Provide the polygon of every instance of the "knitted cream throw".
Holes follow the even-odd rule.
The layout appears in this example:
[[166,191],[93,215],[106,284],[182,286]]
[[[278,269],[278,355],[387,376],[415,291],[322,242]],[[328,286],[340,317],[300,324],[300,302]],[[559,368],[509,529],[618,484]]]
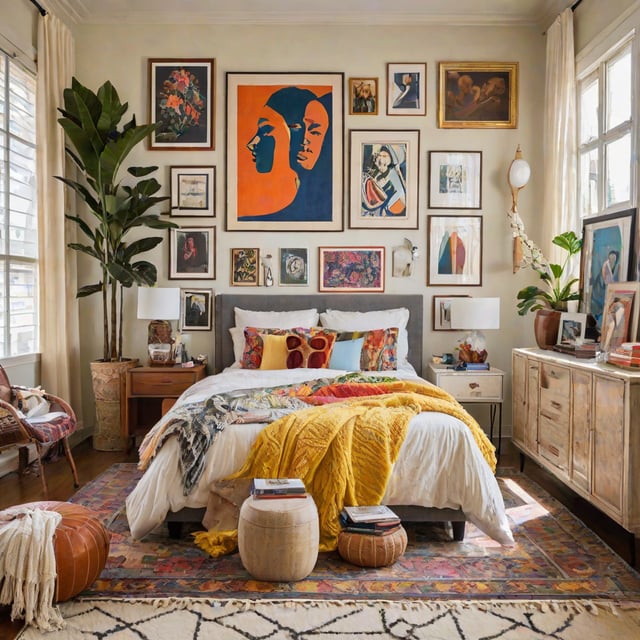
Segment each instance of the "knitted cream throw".
[[46,631],[64,628],[64,622],[58,608],[53,605],[56,579],[56,563],[53,542],[55,531],[62,517],[58,512],[25,508],[16,511],[8,521],[0,519],[0,605],[11,605],[11,620],[24,619],[25,623]]

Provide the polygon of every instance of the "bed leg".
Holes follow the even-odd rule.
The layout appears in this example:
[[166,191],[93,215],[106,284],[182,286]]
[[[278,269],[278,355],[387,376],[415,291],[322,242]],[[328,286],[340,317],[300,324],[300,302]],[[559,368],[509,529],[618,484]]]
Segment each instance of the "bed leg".
[[520,461],[520,470],[521,474],[524,470],[525,462],[525,457],[524,453],[521,452],[519,455]]
[[183,523],[175,521],[168,521],[167,523],[169,534],[170,539],[180,539],[182,534],[182,527]]
[[463,541],[464,539],[466,521],[453,521],[451,522],[453,533],[453,541]]

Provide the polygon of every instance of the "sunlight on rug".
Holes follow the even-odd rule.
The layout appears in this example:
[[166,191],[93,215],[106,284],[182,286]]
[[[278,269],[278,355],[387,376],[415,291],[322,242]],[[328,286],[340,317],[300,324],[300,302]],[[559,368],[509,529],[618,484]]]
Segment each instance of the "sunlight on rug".
[[[604,640],[638,638],[640,633],[640,604],[579,601],[489,601],[483,602],[453,601],[443,602],[264,600],[190,599],[143,600],[84,599],[60,605],[67,627],[61,631],[45,634],[48,640],[102,639],[181,640],[208,638],[232,639],[247,638],[273,639],[396,638],[466,640],[494,639],[499,640]],[[18,636],[19,640],[36,640],[43,637],[37,630],[27,629]]]

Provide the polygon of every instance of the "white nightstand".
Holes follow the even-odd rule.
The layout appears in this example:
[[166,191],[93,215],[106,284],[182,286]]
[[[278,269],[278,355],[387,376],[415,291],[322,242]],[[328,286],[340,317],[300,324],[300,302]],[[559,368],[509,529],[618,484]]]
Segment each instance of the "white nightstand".
[[498,415],[498,439],[496,448],[499,457],[501,448],[502,426],[503,384],[504,374],[502,370],[493,367],[485,371],[457,371],[451,365],[437,364],[430,362],[427,368],[427,380],[448,392],[463,404],[488,404],[490,412],[490,438],[493,442],[494,424]]

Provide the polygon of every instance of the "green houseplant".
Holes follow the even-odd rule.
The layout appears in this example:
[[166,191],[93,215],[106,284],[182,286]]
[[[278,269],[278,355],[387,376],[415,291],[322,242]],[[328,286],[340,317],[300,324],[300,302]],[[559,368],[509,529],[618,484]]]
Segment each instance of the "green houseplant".
[[[162,187],[151,175],[158,167],[128,166],[126,180],[122,178],[127,157],[158,125],[136,125],[135,116],[120,127],[122,119],[128,108],[128,103],[122,103],[115,88],[108,80],[95,93],[73,78],[71,87],[64,90],[64,108],[58,108],[63,117],[58,119],[70,143],[64,149],[79,171],[82,181],[55,176],[70,187],[85,204],[88,215],[67,214],[66,218],[74,222],[83,235],[86,242],[72,242],[67,246],[96,260],[99,266],[98,281],[78,288],[77,298],[99,293],[102,297],[103,319],[103,356],[98,362],[107,365],[125,362],[130,367],[131,360],[123,357],[123,291],[134,284],[151,286],[157,282],[157,268],[151,263],[138,257],[162,243],[163,237],[139,233],[139,238],[129,242],[129,233],[143,228],[158,230],[177,226],[150,209],[169,198],[156,195]],[[104,391],[112,406],[100,405],[102,393],[96,383],[102,386],[113,376],[119,384],[120,371],[114,365],[115,373],[95,373],[92,362],[92,374],[96,399],[97,422],[93,445],[102,449],[122,448],[122,442],[105,442],[101,448],[95,440],[117,440],[119,433],[119,392],[110,388]],[[116,421],[117,427],[105,424],[105,417]]]

